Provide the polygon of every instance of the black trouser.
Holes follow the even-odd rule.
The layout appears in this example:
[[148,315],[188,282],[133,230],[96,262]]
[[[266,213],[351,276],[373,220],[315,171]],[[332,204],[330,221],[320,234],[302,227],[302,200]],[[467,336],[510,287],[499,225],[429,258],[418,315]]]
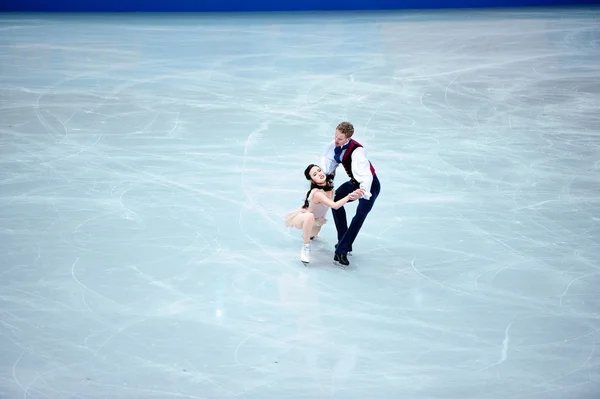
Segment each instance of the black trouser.
[[[368,200],[360,198],[356,213],[351,222],[349,228],[347,222],[346,212],[343,206],[336,210],[332,209],[333,216],[337,231],[338,239],[338,244],[335,253],[342,254],[347,254],[352,247],[352,245],[358,234],[368,214],[371,210],[380,192],[380,183],[376,174],[374,175],[371,190],[371,198]],[[351,179],[340,186],[335,193],[334,201],[341,199],[360,187],[354,182]]]

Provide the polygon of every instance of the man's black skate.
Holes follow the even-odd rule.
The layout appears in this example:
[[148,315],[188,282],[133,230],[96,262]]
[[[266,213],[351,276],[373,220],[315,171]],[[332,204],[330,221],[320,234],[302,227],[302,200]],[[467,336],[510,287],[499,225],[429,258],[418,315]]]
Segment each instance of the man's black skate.
[[[348,252],[348,256],[349,254],[351,257],[352,253],[352,247],[351,245]],[[335,244],[335,249],[337,249],[338,245],[339,244]]]
[[338,262],[340,264],[344,266],[348,266],[350,264],[347,258],[347,255],[345,254],[335,254],[334,258],[334,262]]

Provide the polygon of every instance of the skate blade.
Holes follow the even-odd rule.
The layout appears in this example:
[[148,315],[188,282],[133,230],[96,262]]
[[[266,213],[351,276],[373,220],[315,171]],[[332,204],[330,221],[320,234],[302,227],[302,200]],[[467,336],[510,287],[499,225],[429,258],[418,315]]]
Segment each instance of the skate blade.
[[339,262],[334,260],[332,263],[334,264],[332,265],[339,267],[337,268],[346,269],[351,265],[344,265]]

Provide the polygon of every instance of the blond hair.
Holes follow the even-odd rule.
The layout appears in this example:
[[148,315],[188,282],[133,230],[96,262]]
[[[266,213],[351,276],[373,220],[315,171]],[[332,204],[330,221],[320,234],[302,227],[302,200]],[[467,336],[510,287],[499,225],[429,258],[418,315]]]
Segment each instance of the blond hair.
[[335,129],[339,131],[347,137],[345,138],[350,138],[352,137],[354,133],[354,129],[353,125],[349,122],[344,121],[344,122],[339,123]]

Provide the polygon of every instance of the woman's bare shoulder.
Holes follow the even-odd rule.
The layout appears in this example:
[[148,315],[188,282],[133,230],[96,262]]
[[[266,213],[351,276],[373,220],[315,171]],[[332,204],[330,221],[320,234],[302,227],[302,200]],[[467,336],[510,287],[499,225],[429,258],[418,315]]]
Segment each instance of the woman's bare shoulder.
[[[320,202],[319,199],[325,197],[329,197],[329,193],[324,191],[325,190],[318,188],[316,188],[312,190],[311,195],[312,193],[313,202],[318,203]],[[317,200],[317,202],[314,201]]]

